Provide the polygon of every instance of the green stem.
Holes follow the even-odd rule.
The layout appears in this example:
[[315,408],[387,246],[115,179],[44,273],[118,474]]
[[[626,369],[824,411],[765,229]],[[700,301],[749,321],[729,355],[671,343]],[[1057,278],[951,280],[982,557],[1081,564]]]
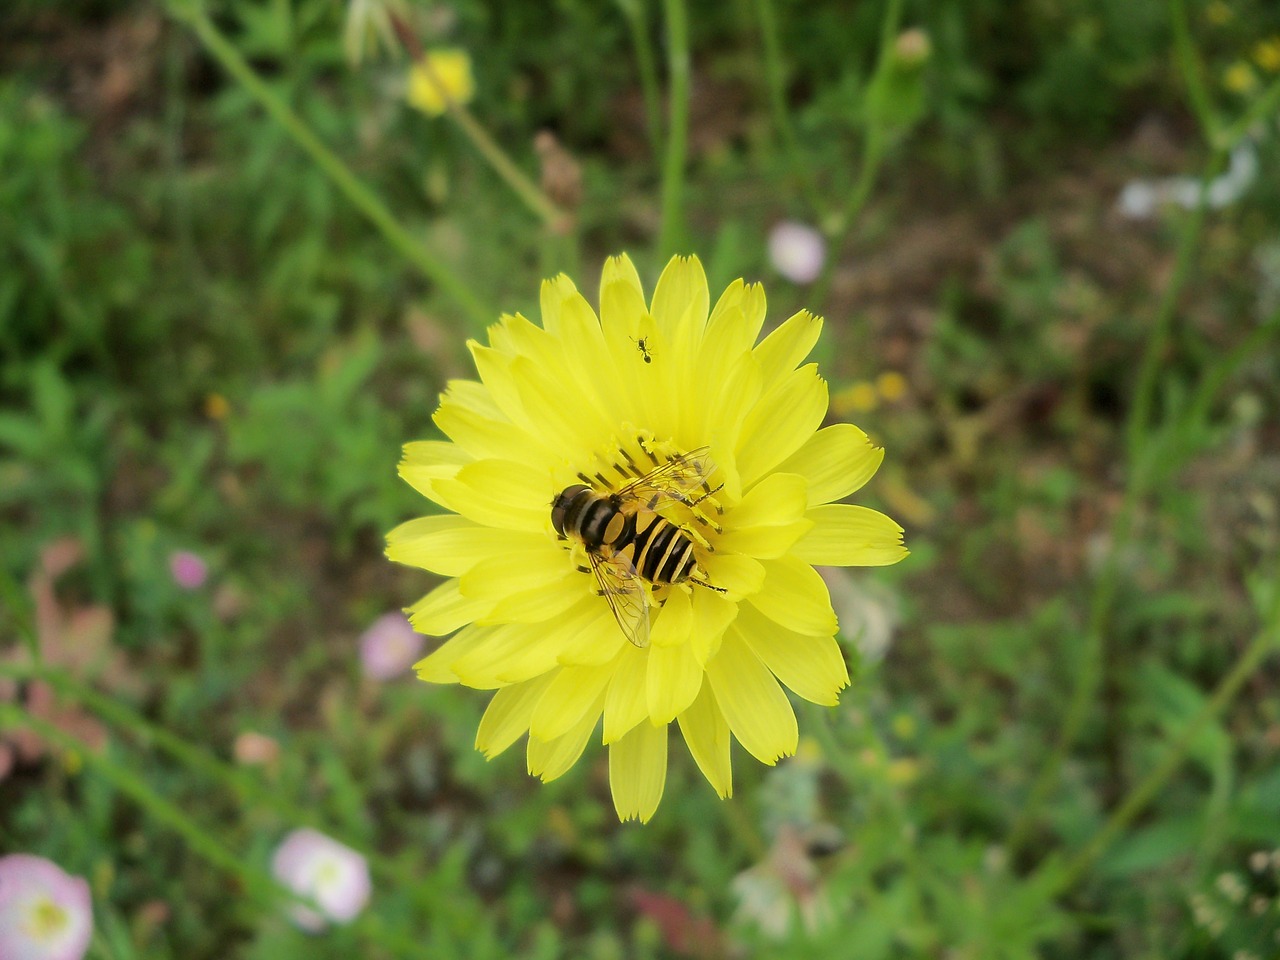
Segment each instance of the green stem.
[[[1095,578],[1080,663],[1055,746],[1038,773],[1006,842],[1010,851],[1016,853],[1025,842],[1069,752],[1087,720],[1101,677],[1107,627],[1119,583],[1117,560],[1129,538],[1137,504],[1146,491],[1150,471],[1144,464],[1143,448],[1163,355],[1170,335],[1178,297],[1189,276],[1194,252],[1204,223],[1205,210],[1203,201],[1186,221],[1181,234],[1174,273],[1159,304],[1141,359],[1134,401],[1126,428],[1126,449],[1130,467],[1122,500],[1112,531],[1112,542],[1105,561]],[[1212,170],[1219,159],[1216,154],[1207,169]]]
[[41,663],[42,655],[39,640],[30,612],[30,601],[21,589],[11,571],[0,564],[0,599],[4,602],[0,605],[6,610],[22,640],[33,663]]
[[393,248],[456,302],[480,326],[488,324],[495,314],[444,262],[437,259],[396,220],[386,205],[371,189],[358,179],[335,153],[325,146],[294,110],[270,88],[208,18],[200,4],[167,0],[171,14],[188,24],[209,53],[249,92],[311,158],[353,205],[363,213]]
[[1169,0],[1169,12],[1173,33],[1175,58],[1187,90],[1191,106],[1206,142],[1212,145],[1217,143],[1218,119],[1204,79],[1204,69],[1193,42],[1183,0]]
[[687,12],[683,0],[664,0],[668,48],[669,96],[669,124],[662,178],[662,215],[659,249],[663,261],[676,253],[685,242],[683,196],[689,110],[690,64]]
[[[1207,724],[1225,710],[1239,692],[1242,686],[1280,645],[1280,621],[1274,604],[1269,621],[1255,637],[1229,672],[1220,682],[1210,698],[1187,724],[1163,761],[1123,799],[1104,825],[1076,854],[1063,865],[1055,883],[1056,892],[1063,892],[1078,882],[1110,845],[1134,819],[1157,795],[1186,758],[1196,738]],[[1275,586],[1275,597],[1280,599],[1280,583]]]
[[433,66],[430,54],[417,42],[416,35],[406,32],[399,18],[393,18],[400,36],[418,65],[422,67],[429,81],[443,101],[450,117],[460,128],[475,148],[524,204],[548,226],[557,232],[564,232],[564,225],[569,219],[569,215],[561,209],[535,184],[521,170],[464,105],[453,98]]
[[645,21],[645,6],[642,0],[616,0],[627,20],[637,63],[645,109],[647,130],[651,149],[656,157],[662,150],[662,123],[659,87],[653,47],[648,27]]
[[[870,119],[864,132],[864,144],[857,178],[830,237],[830,249],[822,274],[811,295],[811,302],[816,306],[824,305],[828,295],[836,264],[842,259],[843,251],[856,221],[869,199],[888,145],[888,132],[878,120]],[[877,64],[873,76],[881,70],[888,59],[894,55],[893,48],[901,17],[902,0],[887,0],[880,26],[880,47]]]

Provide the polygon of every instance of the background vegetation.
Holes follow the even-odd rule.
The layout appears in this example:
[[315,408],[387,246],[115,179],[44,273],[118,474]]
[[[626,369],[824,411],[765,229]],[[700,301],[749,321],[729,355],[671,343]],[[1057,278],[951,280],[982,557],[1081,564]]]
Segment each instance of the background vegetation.
[[[404,105],[405,58],[344,56],[345,7],[334,0],[220,0],[214,4],[13,0],[0,13],[0,409],[0,739],[34,729],[45,745],[0,781],[0,849],[39,853],[90,879],[96,900],[93,957],[1032,957],[1268,958],[1280,954],[1280,696],[1277,546],[1280,541],[1280,11],[1267,2],[793,0],[412,3],[405,14],[422,41],[469,50],[478,88],[469,109],[529,178],[541,179],[567,220],[510,188],[458,123]],[[855,420],[889,449],[870,496],[907,526],[911,559],[833,583],[851,657],[863,650],[863,675],[837,711],[801,711],[802,755],[773,769],[736,763],[736,798],[721,803],[678,749],[662,806],[650,826],[616,824],[599,749],[555,785],[530,780],[518,749],[488,764],[470,748],[484,695],[362,678],[355,639],[377,616],[415,601],[431,584],[381,557],[383,533],[424,506],[394,474],[401,442],[434,435],[430,416],[445,379],[470,373],[464,343],[502,310],[534,314],[539,278],[565,269],[589,292],[605,255],[628,250],[651,282],[670,251],[699,252],[716,290],[737,276],[765,280],[773,323],[804,305],[829,318],[820,357],[838,418]],[[370,856],[375,896],[356,923],[316,937],[293,929],[268,878],[271,851],[288,829],[312,824]],[[833,255],[813,286],[790,285],[768,265],[767,231],[783,218],[821,226]],[[1127,216],[1117,199],[1134,178],[1232,175],[1240,189]],[[211,568],[203,587],[185,590],[168,570],[175,550],[194,550]],[[688,142],[682,142],[680,49],[690,48]],[[249,730],[275,739],[278,756],[233,749]]]

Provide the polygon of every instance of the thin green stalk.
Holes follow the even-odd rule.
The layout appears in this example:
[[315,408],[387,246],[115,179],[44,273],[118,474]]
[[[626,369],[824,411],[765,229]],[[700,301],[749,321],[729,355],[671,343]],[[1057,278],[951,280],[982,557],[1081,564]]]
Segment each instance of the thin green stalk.
[[651,149],[656,156],[662,153],[662,123],[659,86],[655,58],[648,26],[645,21],[645,3],[641,0],[616,0],[627,21],[635,54],[645,108],[646,123]]
[[564,225],[571,217],[557,206],[541,189],[528,178],[464,105],[452,97],[443,81],[435,70],[429,52],[424,49],[417,37],[400,18],[393,15],[392,21],[401,40],[417,64],[422,67],[429,81],[443,101],[450,117],[460,128],[475,148],[523,203],[549,227],[558,232],[563,232]]
[[1080,661],[1066,711],[1054,747],[1038,773],[1006,843],[1012,853],[1022,847],[1072,747],[1086,721],[1101,678],[1107,628],[1119,582],[1115,561],[1130,535],[1137,504],[1146,491],[1149,470],[1145,467],[1142,449],[1150,418],[1161,362],[1169,338],[1179,296],[1189,276],[1193,257],[1206,216],[1202,202],[1183,225],[1174,273],[1159,304],[1141,359],[1137,385],[1126,429],[1126,448],[1130,467],[1122,500],[1112,531],[1112,543],[1105,562],[1095,579]]
[[[1276,614],[1277,603],[1273,603],[1269,620],[1250,643],[1234,666],[1220,682],[1209,699],[1188,723],[1162,762],[1121,801],[1101,829],[1073,856],[1063,865],[1055,883],[1057,892],[1063,892],[1078,882],[1095,862],[1134,819],[1154,799],[1187,757],[1191,746],[1206,724],[1223,712],[1268,656],[1280,648],[1280,618]],[[1275,586],[1275,597],[1280,600],[1280,583]]]
[[29,611],[30,602],[21,589],[13,575],[7,568],[0,566],[0,598],[3,602],[3,609],[7,612],[22,640],[32,661],[38,664],[43,658],[37,633]]
[[1217,144],[1218,120],[1204,77],[1204,69],[1192,39],[1183,0],[1169,0],[1169,12],[1173,33],[1175,59],[1187,89],[1189,100],[1205,141],[1210,144]]
[[1219,134],[1217,146],[1225,150],[1230,149],[1246,136],[1255,124],[1276,116],[1280,109],[1280,79],[1277,79],[1259,96],[1252,100],[1245,114],[1227,127]]
[[263,107],[310,157],[357,209],[361,211],[394,249],[456,302],[480,326],[487,325],[495,314],[444,262],[437,259],[395,219],[386,205],[369,187],[359,180],[335,153],[325,146],[294,110],[262,79],[210,20],[199,3],[168,0],[168,8],[173,16],[189,25],[206,49]]
[[[829,253],[821,275],[812,292],[811,301],[816,307],[822,306],[827,298],[835,269],[855,223],[869,199],[888,146],[888,132],[878,119],[869,121],[864,134],[864,143],[859,166],[859,173],[830,238]],[[902,0],[887,0],[880,26],[880,48],[875,72],[879,71],[887,59],[893,56],[893,47],[901,19]]]
[[[127,767],[112,760],[104,753],[99,753],[44,719],[27,714],[12,704],[0,702],[0,726],[29,726],[43,738],[80,757],[88,768],[135,803],[153,818],[179,835],[195,853],[217,868],[231,874],[252,897],[264,906],[274,909],[298,899],[297,895],[285,890],[263,869],[249,865],[243,857],[211,835],[174,803],[156,792],[140,777]],[[367,913],[357,923],[357,927],[366,939],[400,956],[414,956],[419,946],[408,938],[383,929],[376,917]]]
[[690,60],[687,11],[683,0],[663,0],[667,32],[669,87],[668,128],[662,178],[662,215],[659,248],[662,261],[678,252],[685,241],[683,194],[689,112]]

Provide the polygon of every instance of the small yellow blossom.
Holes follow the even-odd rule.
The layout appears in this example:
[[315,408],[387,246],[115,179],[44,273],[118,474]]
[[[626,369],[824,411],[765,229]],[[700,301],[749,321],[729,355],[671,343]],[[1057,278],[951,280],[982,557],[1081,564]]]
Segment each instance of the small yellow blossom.
[[892,403],[900,400],[907,394],[908,384],[904,376],[896,371],[886,371],[877,377],[875,385],[880,397],[887,402]]
[[1275,36],[1255,44],[1253,55],[1254,62],[1262,69],[1271,73],[1280,72],[1280,36]]
[[441,115],[447,111],[450,102],[464,104],[470,101],[474,94],[474,83],[470,57],[465,51],[457,49],[435,49],[427,52],[415,63],[410,71],[407,98],[410,105],[433,117]]
[[1234,14],[1229,4],[1220,0],[1215,0],[1206,7],[1206,17],[1210,23],[1216,26],[1221,26],[1233,19]]
[[1223,78],[1224,87],[1231,92],[1239,94],[1247,94],[1255,90],[1258,85],[1258,79],[1253,69],[1247,62],[1238,61],[1226,69]]
[[835,393],[831,399],[832,408],[838,414],[843,415],[851,413],[864,413],[876,409],[879,404],[879,394],[874,384],[868,381],[856,381]]
[[230,405],[224,396],[216,392],[211,392],[204,399],[204,413],[210,419],[217,421],[223,421],[230,414]]

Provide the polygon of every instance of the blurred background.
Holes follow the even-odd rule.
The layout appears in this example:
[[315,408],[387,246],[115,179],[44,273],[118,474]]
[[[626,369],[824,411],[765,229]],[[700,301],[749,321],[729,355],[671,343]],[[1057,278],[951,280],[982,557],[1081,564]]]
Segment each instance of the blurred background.
[[[92,958],[470,957],[1269,958],[1280,956],[1280,672],[1274,660],[1280,503],[1280,8],[1265,0],[995,0],[484,2],[289,0],[8,0],[0,14],[0,850],[36,854],[87,880],[93,896]],[[521,748],[488,763],[471,748],[486,694],[418,684],[407,665],[439,641],[415,637],[396,614],[435,584],[381,556],[385,531],[428,508],[395,474],[401,443],[438,436],[430,418],[446,379],[474,375],[465,344],[504,311],[536,316],[539,279],[566,270],[592,302],[603,258],[627,250],[650,286],[670,252],[698,253],[715,294],[737,276],[765,282],[771,326],[803,306],[828,318],[817,358],[832,390],[832,419],[855,421],[888,449],[884,468],[859,497],[903,523],[913,555],[895,568],[830,573],[844,644],[863,670],[836,710],[801,710],[801,754],[772,768],[736,761],[734,799],[719,801],[678,747],[658,816],[646,827],[615,822],[601,749],[546,787],[526,775]],[[337,840],[372,884],[317,926],[280,902],[281,842],[302,826]],[[415,79],[405,43],[430,49],[463,114]],[[682,154],[667,68],[688,46],[688,141]]]

